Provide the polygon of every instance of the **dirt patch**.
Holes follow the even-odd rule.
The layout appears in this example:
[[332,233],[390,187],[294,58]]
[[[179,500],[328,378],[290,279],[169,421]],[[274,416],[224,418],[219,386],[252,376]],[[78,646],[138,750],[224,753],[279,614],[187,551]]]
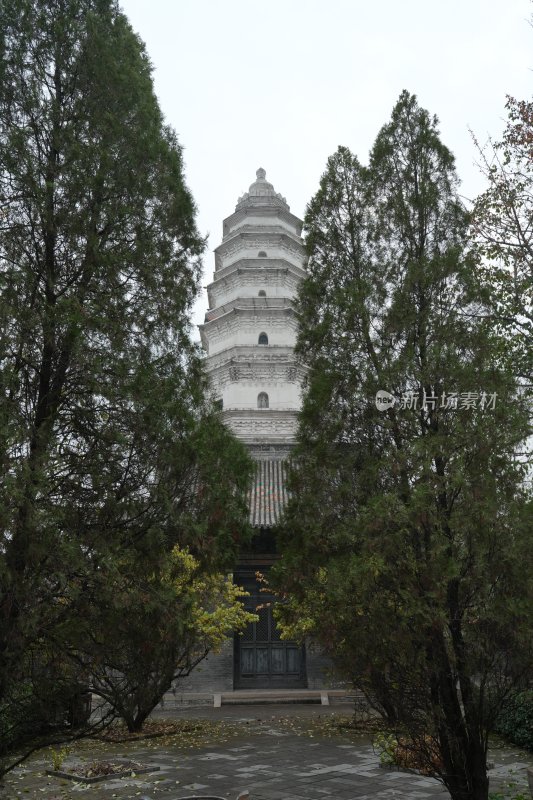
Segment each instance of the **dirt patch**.
[[178,721],[162,720],[150,720],[145,723],[141,731],[137,732],[129,732],[125,726],[121,725],[112,726],[93,738],[104,742],[119,743],[130,742],[153,738],[178,735],[193,736],[203,733],[207,725],[201,721],[192,721],[182,720]]
[[102,760],[73,765],[72,767],[66,767],[61,770],[46,770],[47,775],[78,782],[90,784],[115,778],[129,776],[134,776],[148,773],[158,771],[159,767],[148,767],[138,762],[130,760],[113,760],[115,761]]

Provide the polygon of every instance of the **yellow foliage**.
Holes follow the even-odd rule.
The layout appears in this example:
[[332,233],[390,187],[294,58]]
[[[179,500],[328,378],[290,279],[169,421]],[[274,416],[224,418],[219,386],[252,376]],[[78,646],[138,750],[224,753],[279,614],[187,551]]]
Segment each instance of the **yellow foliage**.
[[175,546],[172,552],[171,564],[167,578],[173,585],[177,597],[185,597],[189,604],[189,626],[203,646],[216,652],[231,633],[243,631],[249,623],[258,621],[257,615],[246,611],[240,599],[249,595],[243,589],[233,583],[231,576],[220,574],[208,575],[201,573],[199,562],[188,551]]

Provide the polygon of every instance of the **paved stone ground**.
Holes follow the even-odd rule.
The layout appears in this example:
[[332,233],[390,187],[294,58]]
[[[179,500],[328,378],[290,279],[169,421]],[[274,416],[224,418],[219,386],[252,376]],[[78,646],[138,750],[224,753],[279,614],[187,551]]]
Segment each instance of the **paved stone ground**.
[[[250,792],[250,800],[349,800],[420,800],[449,797],[447,791],[435,780],[416,775],[381,768],[368,738],[349,740],[341,736],[322,737],[317,729],[317,717],[352,710],[333,707],[307,706],[282,707],[262,706],[224,706],[220,709],[181,707],[168,708],[157,711],[157,716],[191,718],[225,719],[240,728],[237,735],[201,748],[185,751],[177,744],[169,746],[168,741],[153,739],[133,744],[95,745],[84,743],[84,757],[101,758],[104,746],[106,756],[128,756],[149,765],[159,766],[160,770],[149,775],[112,780],[87,786],[44,776],[44,770],[50,766],[49,757],[41,753],[12,775],[3,790],[2,799],[45,798],[52,800],[79,797],[80,793],[93,800],[113,798],[144,800],[176,800],[193,795],[235,799],[239,791],[246,789]],[[503,791],[505,797],[514,798],[521,790],[527,798],[526,767],[533,765],[533,757],[505,747],[490,754],[497,766],[491,772],[491,791]],[[313,726],[305,733],[305,721],[315,717]],[[298,732],[293,724],[304,720],[304,727]]]

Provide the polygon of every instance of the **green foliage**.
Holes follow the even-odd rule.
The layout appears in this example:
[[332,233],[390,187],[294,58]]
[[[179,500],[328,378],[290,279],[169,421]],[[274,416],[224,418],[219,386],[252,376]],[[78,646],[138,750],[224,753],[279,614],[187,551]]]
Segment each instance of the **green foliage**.
[[378,753],[381,766],[390,766],[396,763],[396,752],[398,744],[398,740],[394,734],[379,733],[374,738],[373,743],[373,747]]
[[496,719],[494,730],[511,742],[527,749],[533,751],[533,690],[530,690],[514,694],[505,701]]
[[533,370],[533,349],[531,345],[533,330],[533,162],[531,150],[533,131],[533,103],[508,97],[506,105],[508,120],[501,142],[490,141],[483,148],[475,140],[480,159],[480,169],[488,184],[488,189],[475,200],[472,215],[472,231],[481,257],[480,281],[491,287],[490,314],[494,324],[504,335],[505,346],[501,355],[510,360],[518,374],[529,381]]
[[516,791],[517,785],[516,781],[508,781],[503,792],[493,792],[489,793],[489,800],[530,800],[530,794],[526,789],[526,792],[520,791]]
[[[0,756],[39,730],[40,741],[47,741],[47,727],[69,727],[63,713],[75,686],[86,681],[87,667],[107,632],[97,628],[116,607],[101,608],[101,601],[115,590],[146,622],[169,594],[167,586],[150,584],[155,600],[144,608],[139,595],[177,544],[188,549],[213,573],[232,561],[247,533],[244,487],[251,467],[246,453],[227,433],[205,399],[205,381],[198,349],[189,336],[189,313],[197,293],[205,242],[196,229],[194,202],[184,180],[182,151],[174,133],[165,125],[153,90],[150,61],[115,0],[6,0],[0,6],[0,379],[0,709],[11,721],[22,709],[18,687],[23,684],[32,696],[18,717],[16,738],[1,741]],[[49,720],[41,718],[41,698],[47,695]],[[103,577],[111,582],[102,593]],[[135,575],[144,576],[136,588]]]
[[[489,290],[478,282],[476,257],[469,247],[468,216],[458,197],[453,156],[440,140],[436,121],[405,91],[377,138],[366,167],[344,147],[330,157],[318,191],[308,206],[305,221],[309,263],[299,296],[300,329],[297,350],[309,369],[291,477],[292,495],[281,539],[282,560],[274,572],[286,600],[276,611],[287,636],[317,639],[345,678],[352,680],[394,725],[399,724],[432,771],[437,768],[454,799],[487,799],[486,745],[499,697],[533,670],[532,628],[533,590],[529,535],[531,511],[523,484],[523,467],[516,455],[527,435],[525,407],[508,361],[499,358],[502,344],[486,317]],[[479,399],[495,394],[494,409],[482,401],[469,408],[445,400],[471,392]],[[397,400],[387,411],[378,410],[374,401],[378,390],[388,390]]]
[[67,758],[71,751],[71,749],[68,745],[64,747],[56,748],[51,748],[50,752],[51,756],[52,768],[56,771],[60,771],[66,758]]
[[522,792],[514,793],[511,794],[507,793],[496,792],[498,793],[489,793],[489,800],[529,800],[529,795]]

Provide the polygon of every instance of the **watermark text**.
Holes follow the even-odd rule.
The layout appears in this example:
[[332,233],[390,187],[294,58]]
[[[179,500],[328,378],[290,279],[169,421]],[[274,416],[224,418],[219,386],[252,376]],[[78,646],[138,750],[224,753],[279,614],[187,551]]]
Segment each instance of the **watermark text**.
[[385,390],[379,390],[375,397],[375,403],[378,410],[385,411],[395,406],[402,410],[421,410],[428,411],[440,409],[466,410],[470,409],[495,410],[497,399],[497,393],[477,392],[443,392],[439,395],[432,395],[412,390],[404,392],[396,396]]

